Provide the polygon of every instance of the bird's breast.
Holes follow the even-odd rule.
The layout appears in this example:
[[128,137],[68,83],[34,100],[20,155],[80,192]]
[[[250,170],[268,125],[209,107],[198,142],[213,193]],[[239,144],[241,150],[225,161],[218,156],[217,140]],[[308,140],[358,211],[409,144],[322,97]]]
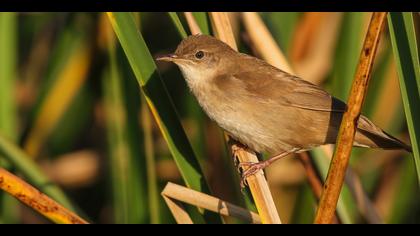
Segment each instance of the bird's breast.
[[250,98],[234,92],[222,90],[210,83],[195,83],[193,84],[189,84],[191,90],[197,99],[200,105],[209,117],[236,139],[246,145],[257,151],[267,151],[275,144],[271,143],[276,139],[272,135],[273,133],[268,130],[265,121],[262,117],[262,115],[267,115],[268,110],[262,114],[265,106],[259,106],[255,107],[256,103],[250,100]]

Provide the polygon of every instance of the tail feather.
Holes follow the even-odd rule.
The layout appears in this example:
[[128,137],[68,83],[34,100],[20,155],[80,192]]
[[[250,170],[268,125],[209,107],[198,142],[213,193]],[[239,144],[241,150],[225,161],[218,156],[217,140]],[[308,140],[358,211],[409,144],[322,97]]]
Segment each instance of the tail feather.
[[369,147],[373,148],[392,149],[403,149],[411,153],[413,148],[409,145],[408,145],[396,138],[388,134],[374,124],[364,116],[360,116],[357,130],[355,138],[355,146]]

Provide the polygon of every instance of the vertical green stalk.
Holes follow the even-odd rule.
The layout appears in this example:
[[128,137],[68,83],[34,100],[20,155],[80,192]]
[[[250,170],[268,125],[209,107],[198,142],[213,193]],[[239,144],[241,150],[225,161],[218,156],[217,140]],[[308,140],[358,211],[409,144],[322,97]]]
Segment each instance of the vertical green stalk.
[[[156,170],[156,162],[155,147],[153,143],[153,134],[152,115],[147,107],[147,103],[144,96],[139,96],[140,104],[141,126],[143,130],[143,139],[145,160],[147,180],[147,188],[148,202],[150,210],[150,223],[155,224],[161,223],[160,208],[160,201],[161,197],[159,193],[158,180]],[[135,13],[134,16],[135,21],[141,33],[142,26],[139,13]],[[138,94],[138,90],[136,88],[136,94]]]
[[387,223],[391,224],[412,223],[417,223],[416,218],[418,219],[414,210],[412,209],[419,209],[419,203],[418,199],[419,193],[419,189],[414,176],[416,175],[416,171],[413,164],[414,164],[412,159],[409,159],[408,154],[402,157],[404,159],[398,168],[399,172],[398,184],[394,195],[392,201],[392,205],[391,212],[389,215],[389,219],[387,219]]
[[16,120],[16,105],[14,99],[14,94],[15,90],[14,85],[17,73],[16,69],[17,59],[17,47],[16,43],[17,39],[17,18],[16,13],[0,13],[0,64],[0,93],[1,97],[0,102],[0,131],[9,138],[15,139],[17,127]]
[[261,17],[266,23],[276,41],[280,47],[285,53],[289,51],[297,23],[298,23],[301,12],[264,12],[266,13],[261,13]]
[[141,100],[141,122],[144,134],[144,147],[146,160],[148,193],[148,201],[150,209],[150,220],[152,224],[156,224],[160,223],[160,211],[159,202],[160,196],[158,190],[158,183],[156,171],[156,165],[154,149],[153,141],[152,124],[151,116],[150,112],[147,107],[147,103],[143,97]]
[[[136,112],[127,112],[126,103],[124,95],[124,82],[119,71],[116,55],[115,41],[110,40],[109,47],[110,62],[109,69],[105,75],[103,84],[106,109],[108,142],[109,143],[111,166],[113,189],[114,214],[116,223],[146,223],[148,215],[148,203],[146,205],[144,179],[139,171],[145,167],[135,160],[141,158],[140,151],[135,148],[138,141],[130,132],[137,130],[136,127],[130,126],[130,123],[138,121]],[[133,116],[136,118],[130,120],[128,116]]]
[[192,14],[194,17],[197,23],[201,30],[202,34],[209,35],[210,35],[211,32],[209,23],[208,16],[206,12],[192,12]]
[[176,12],[168,12],[169,15],[172,21],[176,27],[181,38],[186,38],[187,36],[187,34]]
[[130,218],[128,196],[128,172],[127,170],[132,163],[128,163],[130,154],[121,131],[121,124],[125,114],[121,114],[122,110],[122,102],[118,100],[120,94],[116,95],[117,91],[119,91],[119,87],[115,88],[118,84],[118,79],[114,71],[111,68],[105,75],[103,86],[105,101],[107,124],[108,143],[110,151],[111,167],[113,202],[113,210],[115,223],[128,223]]
[[300,187],[292,217],[291,222],[293,224],[311,224],[315,215],[316,205],[317,203],[313,193],[309,185],[307,183],[300,186]]
[[343,100],[346,100],[349,93],[357,65],[363,41],[363,25],[364,13],[358,12],[347,12],[344,16],[342,23],[340,35],[337,46],[333,68],[333,95]]
[[[16,43],[17,39],[17,17],[16,13],[0,13],[0,133],[10,139],[16,142],[17,134],[17,116],[16,105],[14,99],[14,95],[15,89],[14,84],[16,79],[17,73],[16,69],[17,65],[17,47]],[[0,220],[5,223],[16,223],[18,219],[18,206],[16,200],[10,196],[0,191]],[[0,166],[10,169],[10,163],[7,163],[0,155]]]
[[413,13],[392,12],[388,15],[389,31],[390,29],[392,47],[397,64],[400,86],[406,118],[410,136],[419,185],[420,185],[420,114],[419,110],[420,98],[420,71],[419,54],[413,17]]

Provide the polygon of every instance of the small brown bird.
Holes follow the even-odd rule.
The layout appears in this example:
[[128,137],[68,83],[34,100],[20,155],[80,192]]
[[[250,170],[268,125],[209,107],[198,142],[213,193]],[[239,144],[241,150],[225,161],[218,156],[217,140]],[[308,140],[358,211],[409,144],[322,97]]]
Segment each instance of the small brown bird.
[[[321,88],[311,83],[283,71],[257,58],[237,52],[223,42],[213,37],[204,35],[194,35],[183,40],[177,48],[175,53],[158,58],[158,60],[171,61],[178,65],[189,87],[208,116],[240,143],[257,152],[268,152],[274,155],[271,159],[257,163],[245,163],[250,166],[243,174],[243,180],[273,162],[289,154],[308,150],[324,144],[335,144],[343,114],[347,108],[345,103],[329,94]],[[353,146],[374,148],[393,149],[404,149],[411,152],[410,146],[386,133],[364,116],[360,116]]]

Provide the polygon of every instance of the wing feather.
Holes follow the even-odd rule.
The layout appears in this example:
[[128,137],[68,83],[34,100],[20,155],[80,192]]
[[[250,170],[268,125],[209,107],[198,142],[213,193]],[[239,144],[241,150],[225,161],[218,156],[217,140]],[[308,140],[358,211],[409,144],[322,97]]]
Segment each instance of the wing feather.
[[244,86],[248,93],[259,98],[272,99],[284,105],[309,110],[332,112],[345,112],[347,107],[345,103],[329,94],[320,87],[293,75],[287,73],[274,67],[270,67],[267,71],[267,65],[261,65],[262,69],[254,71],[239,71],[233,74],[224,76],[236,81],[235,85],[240,84]]

